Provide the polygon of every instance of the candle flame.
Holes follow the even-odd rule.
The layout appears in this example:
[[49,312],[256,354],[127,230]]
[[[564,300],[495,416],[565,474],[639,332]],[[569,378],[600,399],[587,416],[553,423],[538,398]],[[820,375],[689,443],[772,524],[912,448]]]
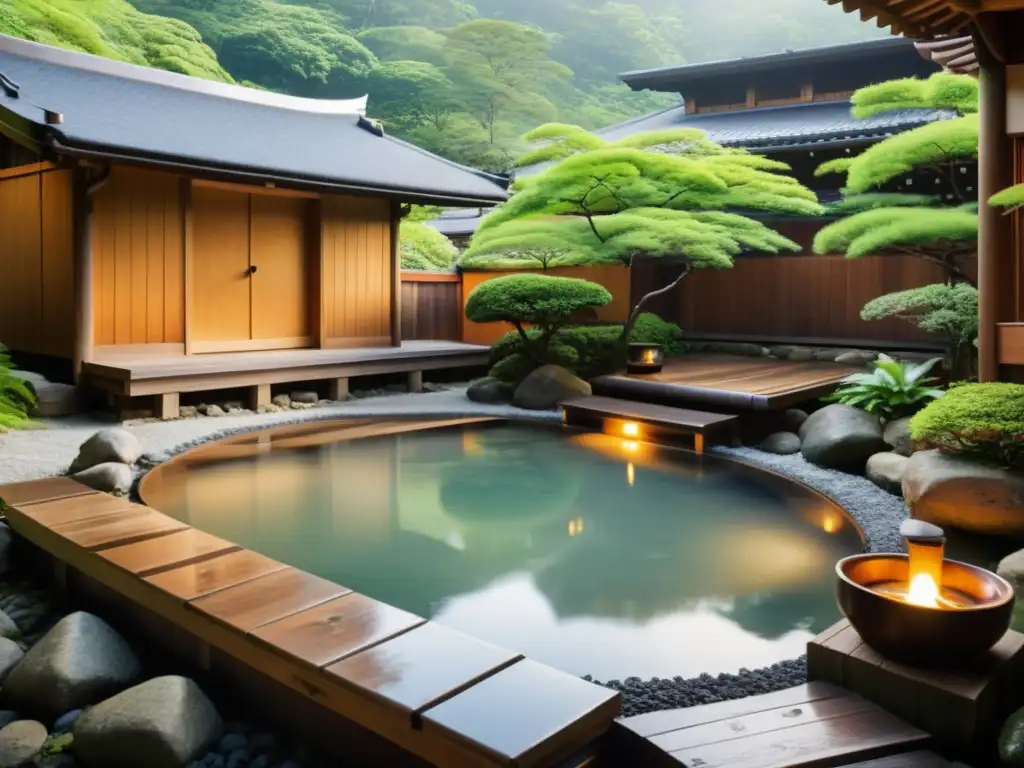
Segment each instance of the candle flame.
[[631,422],[626,422],[623,426],[623,434],[628,437],[637,437],[639,434],[639,425],[635,423]]
[[644,350],[644,362],[648,364],[654,364],[655,360],[654,350],[647,349],[649,350]]
[[906,597],[907,602],[914,605],[925,607],[938,607],[939,589],[937,584],[930,574],[924,573],[918,573],[911,579],[908,591]]
[[633,487],[635,480],[635,471],[634,464],[630,461],[627,465],[627,480],[629,485]]

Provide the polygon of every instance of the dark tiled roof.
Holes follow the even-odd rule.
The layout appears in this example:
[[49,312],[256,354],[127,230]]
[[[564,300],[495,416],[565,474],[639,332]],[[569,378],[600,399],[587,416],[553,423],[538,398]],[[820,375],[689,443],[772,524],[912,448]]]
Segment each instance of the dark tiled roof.
[[477,209],[451,209],[443,211],[439,217],[426,223],[448,237],[468,237],[475,233],[483,217],[490,209],[475,208]]
[[954,117],[954,112],[928,109],[911,109],[888,112],[863,120],[852,118],[850,101],[829,101],[687,115],[682,105],[644,116],[597,132],[603,138],[614,141],[639,133],[677,128],[696,128],[706,131],[710,139],[724,146],[755,149],[780,148],[819,143],[823,144],[860,141],[876,139],[938,120]]
[[[18,97],[12,97],[13,88],[0,88],[0,121],[59,151],[112,154],[153,162],[176,163],[236,177],[388,195],[426,202],[481,204],[501,201],[507,196],[499,179],[445,160],[406,143],[369,129],[361,114],[365,99],[340,102],[304,99],[202,80],[0,36],[0,72],[18,87]],[[43,109],[62,114],[60,125],[47,125]]]

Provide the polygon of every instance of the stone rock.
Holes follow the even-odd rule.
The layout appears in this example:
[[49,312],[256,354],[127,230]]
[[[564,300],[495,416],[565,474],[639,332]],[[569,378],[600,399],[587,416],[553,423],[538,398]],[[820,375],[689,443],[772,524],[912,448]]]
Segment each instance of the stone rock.
[[0,638],[16,639],[22,634],[18,626],[8,614],[0,609]]
[[593,394],[589,383],[579,378],[568,370],[560,366],[549,364],[540,367],[531,372],[515,389],[512,401],[515,406],[531,410],[554,410],[562,401],[581,396]]
[[290,398],[293,404],[295,403],[308,404],[316,404],[319,400],[318,394],[314,391],[294,391],[290,393]]
[[71,465],[69,471],[72,475],[100,464],[111,462],[132,465],[141,457],[143,451],[139,440],[129,431],[120,427],[111,427],[99,431],[86,440],[80,447],[78,455]]
[[866,366],[878,359],[878,353],[869,351],[858,350],[856,351],[848,351],[835,357],[835,362],[846,365],[857,366]]
[[1011,714],[1004,723],[998,738],[998,749],[1002,764],[1007,768],[1019,768],[1024,767],[1024,706]]
[[886,423],[883,432],[883,438],[893,451],[903,456],[909,457],[914,453],[913,441],[910,434],[910,417],[906,417],[892,420]]
[[813,359],[817,361],[828,362],[834,362],[838,355],[842,354],[845,350],[823,348],[821,349],[816,349],[813,354]]
[[447,391],[447,387],[445,385],[433,382],[424,382],[423,387],[423,392],[433,393]]
[[37,402],[35,410],[35,415],[46,418],[54,418],[72,415],[80,412],[78,390],[72,385],[47,381],[43,384],[35,387]]
[[801,453],[807,461],[823,467],[859,473],[863,472],[868,458],[877,453],[884,452],[887,447],[882,437],[881,423],[877,417],[855,407],[839,404],[831,404],[811,414],[801,427]]
[[404,394],[409,392],[408,386],[404,384],[389,384],[384,387],[384,391],[389,394]]
[[208,417],[220,417],[226,415],[226,411],[219,405],[215,404],[208,404],[210,405],[200,406],[200,410]]
[[790,352],[787,359],[799,362],[805,362],[814,360],[815,350],[805,347],[793,347]]
[[488,404],[507,403],[512,399],[513,389],[508,385],[492,377],[485,377],[472,382],[466,392],[468,399],[475,402]]
[[789,432],[777,432],[768,436],[759,446],[760,450],[770,453],[781,455],[788,455],[800,452],[801,446],[800,438],[796,434]]
[[179,406],[179,418],[195,418],[199,416],[199,409],[195,406]]
[[258,411],[260,413],[279,413],[284,411],[286,409],[272,403],[271,404],[259,406]]
[[232,401],[227,401],[222,404],[222,407],[227,411],[237,411],[246,410],[246,404],[239,400],[234,400]]
[[316,404],[310,403],[305,403],[293,401],[290,407],[291,410],[304,410],[314,408]]
[[757,344],[734,342],[709,342],[704,345],[704,351],[715,353],[757,357],[761,357],[770,356],[770,351],[766,348]]
[[113,462],[105,462],[76,473],[71,476],[74,480],[100,492],[127,494],[131,488],[133,480],[132,468],[126,464]]
[[25,655],[20,646],[14,641],[4,637],[0,637],[0,684],[12,669],[22,660]]
[[9,724],[0,731],[0,768],[27,768],[33,765],[34,759],[39,753],[48,736],[47,728],[41,723],[31,720],[20,720]]
[[11,557],[14,541],[14,537],[8,526],[4,523],[0,521],[0,577],[12,568]]
[[70,732],[79,718],[82,714],[84,710],[80,709],[74,709],[62,715],[54,721],[53,732],[55,733]]
[[798,432],[803,423],[807,420],[808,416],[807,412],[801,409],[792,408],[786,410],[783,415],[783,421],[786,431],[793,432]]
[[290,407],[291,403],[291,397],[286,394],[278,394],[272,398],[271,404],[283,409]]
[[1024,549],[1016,551],[1005,557],[999,562],[997,569],[997,573],[1011,583],[1018,593],[1024,588]]
[[787,359],[795,347],[788,345],[777,345],[768,348],[770,356],[780,359]]
[[193,681],[180,676],[166,676],[152,679],[118,694],[87,710],[75,723],[73,749],[75,754],[88,764],[108,768],[134,768],[143,764],[149,768],[181,768],[202,755],[221,735],[223,724],[216,708]]
[[0,710],[0,729],[4,728],[7,725],[20,719],[19,715],[15,712],[10,710]]
[[873,455],[867,460],[866,469],[866,477],[885,491],[898,496],[902,495],[902,483],[908,458],[898,453],[892,452],[882,452]]
[[77,611],[63,618],[27,652],[24,658],[8,675],[3,684],[3,697],[21,711],[40,714],[51,718],[74,709],[92,705],[122,690],[136,680],[142,671],[139,661],[125,640],[97,616]]
[[1017,536],[1024,535],[1024,475],[933,450],[914,453],[909,459],[903,482],[904,497],[913,517],[931,522],[942,527],[948,526],[985,534]]

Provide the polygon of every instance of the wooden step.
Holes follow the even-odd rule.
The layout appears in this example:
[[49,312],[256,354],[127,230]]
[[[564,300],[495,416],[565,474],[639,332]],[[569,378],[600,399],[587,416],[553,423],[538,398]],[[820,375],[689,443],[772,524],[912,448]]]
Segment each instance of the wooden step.
[[738,416],[686,409],[600,396],[586,396],[562,402],[564,423],[584,425],[595,420],[603,420],[605,430],[627,438],[638,438],[639,434],[636,425],[641,424],[671,432],[693,435],[695,439],[695,451],[702,454],[706,439],[728,441],[735,437],[738,424]]
[[[917,754],[916,762],[896,762],[891,765],[926,768],[941,768],[943,763],[930,762],[917,751],[929,743],[930,735],[902,721],[862,697],[829,683],[814,682],[778,692],[695,707],[656,712],[620,720],[620,725],[636,739],[644,739],[658,756],[645,763],[651,766],[685,765],[706,768],[824,768],[828,766],[845,766],[898,754],[903,761],[906,753]],[[885,762],[877,762],[877,768],[890,768]],[[876,763],[867,762],[864,768],[876,768]]]

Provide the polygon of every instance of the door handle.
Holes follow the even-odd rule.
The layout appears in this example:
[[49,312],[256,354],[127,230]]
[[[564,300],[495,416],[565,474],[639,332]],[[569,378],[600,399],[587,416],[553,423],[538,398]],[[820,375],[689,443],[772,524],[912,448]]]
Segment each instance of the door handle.
[[257,266],[255,265],[251,265],[248,269],[246,273],[247,276],[251,276],[255,274],[257,271]]

